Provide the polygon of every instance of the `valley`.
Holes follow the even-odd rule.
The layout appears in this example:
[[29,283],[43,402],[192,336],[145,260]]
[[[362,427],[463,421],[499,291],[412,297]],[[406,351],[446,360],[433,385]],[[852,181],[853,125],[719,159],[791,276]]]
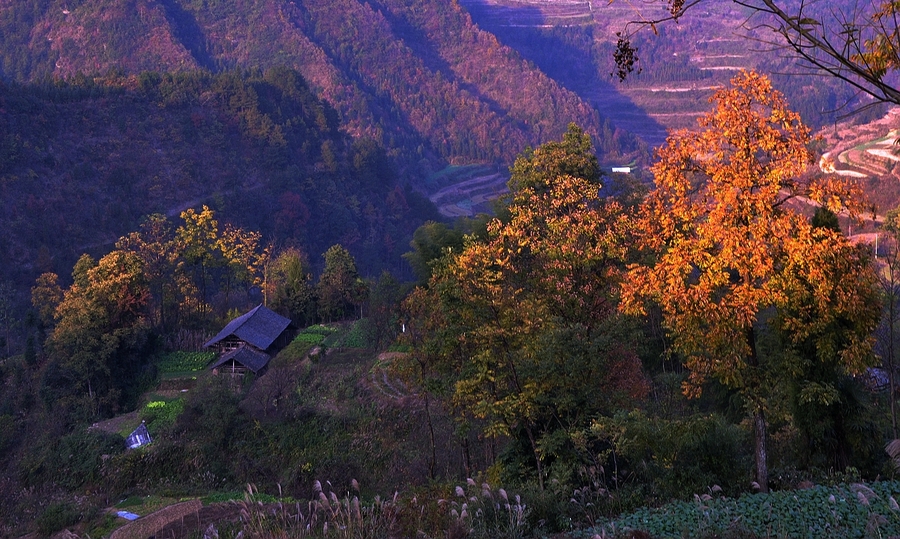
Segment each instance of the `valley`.
[[622,81],[616,72],[617,32],[634,30],[633,20],[664,15],[673,2],[613,0],[0,0],[0,332],[0,536],[32,539],[365,538],[524,539],[900,536],[899,496],[900,436],[895,346],[900,330],[900,234],[883,224],[900,202],[900,111],[874,105],[832,78],[811,76],[769,43],[771,29],[737,2],[702,1],[683,18],[629,35],[638,63]]

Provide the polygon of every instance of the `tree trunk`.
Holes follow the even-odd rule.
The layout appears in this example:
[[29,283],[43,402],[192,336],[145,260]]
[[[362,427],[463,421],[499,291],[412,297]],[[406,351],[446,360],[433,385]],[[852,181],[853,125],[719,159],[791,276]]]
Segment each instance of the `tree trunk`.
[[[760,492],[768,493],[767,438],[767,424],[762,403],[758,400],[754,404],[754,411],[753,415],[754,431],[756,471],[756,482],[759,486]],[[752,325],[747,330],[747,342],[749,346],[750,354],[748,361],[749,365],[754,369],[759,368],[760,363],[755,341],[755,330]],[[754,396],[759,400],[759,395]]]
[[767,447],[767,426],[764,412],[759,408],[754,414],[754,427],[755,449],[756,471],[756,482],[759,486],[759,491],[765,493],[769,493],[768,484]]
[[434,480],[436,477],[436,445],[435,434],[430,411],[430,397],[428,389],[424,389],[426,376],[425,363],[420,361],[419,363],[420,369],[420,374],[422,382],[424,398],[424,404],[427,423],[429,431],[429,436],[431,447],[431,452],[429,466],[429,473],[430,479]]
[[544,491],[543,472],[542,464],[540,456],[533,433],[530,426],[526,426],[525,429],[532,447],[533,454],[535,459],[540,490]]
[[468,435],[466,434],[463,438],[463,442],[462,447],[463,451],[464,465],[466,477],[471,477],[471,459],[470,455],[469,446]]
[[890,273],[890,286],[891,290],[888,296],[889,307],[888,320],[889,327],[888,342],[888,361],[889,393],[892,430],[893,439],[898,439],[895,394],[896,390],[894,372],[894,347],[896,315],[895,311],[897,299],[897,287],[894,282],[894,269],[896,259],[891,262]]

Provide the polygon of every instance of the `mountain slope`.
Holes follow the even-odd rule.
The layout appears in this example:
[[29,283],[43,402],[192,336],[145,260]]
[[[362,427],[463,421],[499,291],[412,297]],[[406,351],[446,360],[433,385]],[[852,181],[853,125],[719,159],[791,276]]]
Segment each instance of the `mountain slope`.
[[209,0],[33,0],[7,3],[0,12],[0,64],[5,77],[21,81],[53,77],[70,77],[78,73],[180,71],[193,69],[264,68],[283,64],[299,70],[316,92],[338,110],[348,132],[371,137],[388,148],[414,176],[447,162],[510,162],[524,147],[560,137],[569,122],[577,122],[595,137],[609,160],[616,161],[647,156],[640,143],[622,133],[612,142],[613,130],[592,107],[473,24],[468,14],[455,2],[432,0],[389,0],[366,2],[359,0],[259,0]]
[[238,73],[123,76],[26,86],[0,83],[0,228],[0,257],[7,261],[0,275],[30,282],[43,270],[67,274],[75,258],[84,252],[103,254],[115,239],[136,228],[141,216],[156,212],[177,216],[183,208],[209,203],[227,221],[258,230],[279,244],[302,246],[316,265],[319,254],[338,241],[351,250],[366,273],[397,265],[410,234],[423,220],[437,216],[422,196],[399,185],[397,175],[383,150],[369,139],[353,139],[340,131],[336,112],[313,95],[297,72],[284,68],[246,75]]

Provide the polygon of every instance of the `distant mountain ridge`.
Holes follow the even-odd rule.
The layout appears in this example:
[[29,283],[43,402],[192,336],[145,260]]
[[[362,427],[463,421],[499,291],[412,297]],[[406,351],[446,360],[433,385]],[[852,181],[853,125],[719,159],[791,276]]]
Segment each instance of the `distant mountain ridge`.
[[407,168],[421,165],[426,173],[442,162],[509,162],[527,145],[533,146],[560,136],[571,121],[579,124],[595,137],[601,153],[613,162],[647,157],[640,142],[606,123],[592,106],[561,86],[475,24],[457,1],[429,0],[259,0],[30,0],[7,3],[0,12],[0,68],[7,79],[26,81],[114,71],[122,72],[245,69],[285,65],[298,70],[317,94],[336,107],[349,133],[371,137],[386,147]]

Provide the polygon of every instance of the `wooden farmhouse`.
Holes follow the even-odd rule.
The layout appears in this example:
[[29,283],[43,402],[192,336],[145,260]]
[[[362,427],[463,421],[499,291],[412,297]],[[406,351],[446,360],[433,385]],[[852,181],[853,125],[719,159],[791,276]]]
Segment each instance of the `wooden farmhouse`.
[[290,320],[272,311],[263,305],[259,306],[229,322],[224,329],[203,346],[219,351],[220,357],[210,366],[215,374],[243,375],[249,371],[256,375],[260,375],[264,373],[272,356],[289,343],[297,330]]

